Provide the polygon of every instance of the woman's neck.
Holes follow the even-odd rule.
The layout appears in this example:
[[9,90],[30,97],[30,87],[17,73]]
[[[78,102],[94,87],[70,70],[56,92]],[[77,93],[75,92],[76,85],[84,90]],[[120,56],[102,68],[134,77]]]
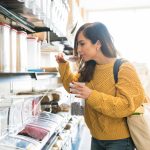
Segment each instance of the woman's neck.
[[110,63],[116,59],[117,58],[108,58],[107,56],[107,58],[99,60],[100,61],[96,61],[96,62],[98,65]]
[[95,59],[95,60],[98,65],[105,64],[109,63],[115,60],[117,58],[111,58],[107,57],[102,54],[98,54],[96,58]]

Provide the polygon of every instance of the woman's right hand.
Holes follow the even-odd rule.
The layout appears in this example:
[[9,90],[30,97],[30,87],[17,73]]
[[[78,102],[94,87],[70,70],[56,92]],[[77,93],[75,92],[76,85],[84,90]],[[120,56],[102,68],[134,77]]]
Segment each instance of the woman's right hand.
[[55,56],[57,63],[63,63],[67,62],[64,58],[64,57],[63,53],[58,53],[60,54],[56,55]]

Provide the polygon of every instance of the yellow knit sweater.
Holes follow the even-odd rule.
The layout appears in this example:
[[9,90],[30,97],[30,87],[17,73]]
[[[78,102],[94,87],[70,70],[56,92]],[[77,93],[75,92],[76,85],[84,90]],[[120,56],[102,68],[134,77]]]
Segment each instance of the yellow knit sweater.
[[[91,95],[86,99],[85,112],[85,119],[86,123],[90,130],[92,136],[97,139],[102,140],[112,140],[126,138],[130,136],[126,121],[126,117],[130,115],[135,111],[137,107],[139,107],[144,100],[145,96],[143,88],[136,72],[133,66],[129,63],[123,63],[119,70],[118,77],[118,83],[115,85],[114,77],[113,72],[113,68],[114,62],[102,65],[96,65],[93,79],[85,85],[93,90]],[[59,66],[59,70],[63,84],[66,90],[69,91],[69,84],[72,80],[77,81],[79,75],[75,75],[71,73],[68,63],[60,63]]]

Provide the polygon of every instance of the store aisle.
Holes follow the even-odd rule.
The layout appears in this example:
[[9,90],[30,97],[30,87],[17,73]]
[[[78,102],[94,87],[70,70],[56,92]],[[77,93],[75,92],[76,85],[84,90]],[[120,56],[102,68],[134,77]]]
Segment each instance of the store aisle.
[[85,123],[83,124],[82,125],[81,130],[82,134],[81,135],[81,139],[79,147],[79,150],[90,150],[91,142],[91,137],[90,132]]

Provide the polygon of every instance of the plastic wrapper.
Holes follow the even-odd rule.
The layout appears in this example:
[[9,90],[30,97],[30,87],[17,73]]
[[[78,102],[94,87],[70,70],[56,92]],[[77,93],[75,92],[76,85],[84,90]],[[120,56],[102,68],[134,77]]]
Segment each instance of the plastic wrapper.
[[[85,100],[80,98],[75,97],[78,95],[74,94],[70,94],[70,98],[71,108],[71,115],[84,115],[84,112]],[[74,84],[70,83],[70,92],[72,93],[76,92],[74,88],[73,89]],[[79,84],[85,85],[85,83],[81,83]]]
[[44,138],[44,136],[45,138],[48,133],[48,130],[46,130],[42,128],[34,126],[28,125],[26,125],[24,129],[20,132],[17,134],[22,135],[29,137],[30,137],[39,141],[42,141]]
[[12,104],[10,108],[9,121],[9,132],[14,133],[15,133],[19,131],[23,124],[22,123],[22,108],[24,100],[23,98],[18,98],[20,99],[14,99]]
[[8,116],[8,112],[9,108],[0,108],[0,136],[5,136],[3,135],[7,134],[8,123],[7,122]]
[[[37,150],[36,144],[35,146],[33,143],[32,143],[28,141],[14,137],[6,136],[6,137],[0,140],[0,148],[1,150],[5,149],[8,150],[6,149],[11,150],[23,149],[26,150]],[[3,147],[5,148],[2,148]]]

